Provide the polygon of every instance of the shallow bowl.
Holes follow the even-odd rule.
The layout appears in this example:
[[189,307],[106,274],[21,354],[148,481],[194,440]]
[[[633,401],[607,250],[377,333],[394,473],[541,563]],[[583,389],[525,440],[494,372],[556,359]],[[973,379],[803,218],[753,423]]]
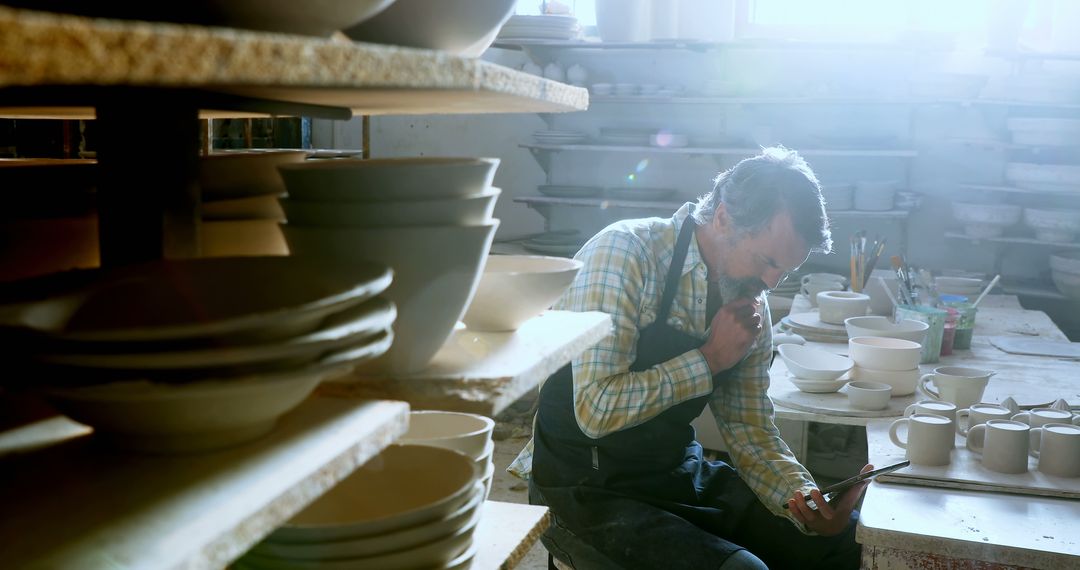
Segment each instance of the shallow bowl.
[[344,30],[345,35],[356,41],[397,45],[444,51],[468,57],[478,57],[493,41],[499,30],[514,12],[515,0],[396,0],[390,7],[370,19]]
[[434,446],[459,451],[475,459],[482,455],[491,439],[494,421],[490,418],[474,414],[444,411],[425,411],[411,411],[409,421],[409,429],[398,441],[406,444]]
[[796,344],[782,344],[777,349],[792,375],[802,380],[833,381],[842,376],[854,366],[854,362],[849,358],[837,355],[823,350]]
[[882,316],[862,316],[845,319],[844,323],[849,338],[858,337],[876,337],[897,338],[919,343],[923,343],[926,337],[929,325],[925,323],[911,319],[905,319],[896,324],[890,318]]
[[535,317],[555,303],[570,285],[583,265],[581,261],[557,257],[514,255],[491,255],[488,259],[475,294],[462,320],[469,329],[480,331],[514,331],[529,319]]
[[279,169],[290,198],[302,201],[331,202],[392,202],[457,198],[483,193],[490,186],[500,161],[496,158],[451,158],[425,157],[421,158],[347,159],[311,161],[282,165]]

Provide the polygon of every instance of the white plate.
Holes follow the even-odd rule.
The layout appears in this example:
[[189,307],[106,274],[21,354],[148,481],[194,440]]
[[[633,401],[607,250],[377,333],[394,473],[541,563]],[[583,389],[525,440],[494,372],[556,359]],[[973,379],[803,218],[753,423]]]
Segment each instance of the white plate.
[[851,380],[845,375],[840,379],[829,381],[807,380],[789,375],[789,379],[799,390],[809,393],[830,393],[838,391]]
[[327,352],[351,346],[391,326],[397,314],[394,304],[382,298],[378,298],[333,316],[315,332],[283,341],[258,344],[199,349],[185,349],[169,351],[133,353],[78,353],[64,352],[40,354],[32,356],[37,361],[50,364],[101,370],[186,370],[249,365],[261,365],[295,359],[314,359]]

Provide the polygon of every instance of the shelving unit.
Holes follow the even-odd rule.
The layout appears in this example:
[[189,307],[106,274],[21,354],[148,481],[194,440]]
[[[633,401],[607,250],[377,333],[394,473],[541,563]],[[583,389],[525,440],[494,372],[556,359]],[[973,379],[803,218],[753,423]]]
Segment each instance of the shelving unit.
[[[484,62],[432,51],[226,29],[127,21],[109,21],[0,7],[0,116],[21,118],[94,117],[98,123],[100,250],[106,266],[199,254],[196,225],[199,117],[306,116],[346,120],[355,114],[554,113],[584,110],[588,105],[587,91]],[[0,433],[0,470],[8,474],[0,495],[6,500],[0,542],[5,564],[17,567],[222,568],[405,432],[410,402],[314,397],[284,417],[273,433],[255,442],[219,452],[178,457],[131,455],[104,450],[86,427],[56,416]],[[449,370],[480,371],[464,379],[471,409],[495,413],[608,333],[611,318],[604,314],[551,315],[538,319],[537,336],[474,337],[474,344],[450,352]],[[512,567],[548,524],[545,507],[489,503],[477,538],[477,568]],[[132,144],[131,133],[144,129],[149,120],[163,136],[153,144]],[[424,405],[453,409],[457,402],[448,390],[422,401]],[[476,350],[484,345],[492,349],[487,358]],[[543,324],[555,321],[557,334]]]
[[981,238],[969,236],[965,234],[954,232],[946,232],[945,237],[951,239],[959,239],[976,242],[989,242],[994,243],[1052,247],[1066,249],[1080,249],[1080,243],[1073,242],[1069,243],[1043,241],[1032,238],[1013,236],[1006,236],[986,238]]

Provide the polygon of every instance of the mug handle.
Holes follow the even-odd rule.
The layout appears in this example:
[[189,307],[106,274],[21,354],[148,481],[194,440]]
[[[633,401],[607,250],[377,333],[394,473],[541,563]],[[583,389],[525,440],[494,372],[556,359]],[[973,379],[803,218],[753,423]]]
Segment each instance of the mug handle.
[[1043,428],[1032,428],[1029,432],[1029,455],[1037,459],[1040,457],[1041,449],[1041,436]]
[[968,436],[970,429],[963,429],[961,426],[961,418],[970,416],[970,408],[964,408],[956,412],[956,432],[960,435],[966,437]]
[[1030,425],[1030,412],[1024,411],[1026,412],[1021,412],[1012,416],[1010,420],[1017,421]]
[[912,404],[908,406],[907,406],[904,411],[902,415],[905,417],[907,417],[915,413],[916,408],[917,404]]
[[1074,414],[1071,422],[1073,425],[1077,425],[1080,426],[1080,414]]
[[968,437],[966,443],[966,447],[970,450],[981,455],[983,453],[986,424],[981,424],[971,428],[968,433]]
[[933,373],[929,373],[921,376],[919,382],[919,386],[925,394],[929,395],[935,399],[940,399],[940,395],[935,396],[925,385],[933,378],[934,374]]
[[898,434],[898,429],[901,424],[908,424],[910,420],[907,418],[901,418],[894,421],[890,426],[889,435],[891,441],[897,446],[903,449],[907,450],[907,442],[900,441]]

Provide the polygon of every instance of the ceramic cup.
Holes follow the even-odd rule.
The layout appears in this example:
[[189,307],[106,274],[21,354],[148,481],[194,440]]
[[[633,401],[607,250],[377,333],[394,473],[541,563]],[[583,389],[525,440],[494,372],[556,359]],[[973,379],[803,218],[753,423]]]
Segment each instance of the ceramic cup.
[[1080,477],[1080,426],[1060,423],[1050,423],[1030,430],[1030,455],[1038,459],[1038,470],[1049,475],[1064,477]]
[[842,291],[829,290],[818,292],[817,297],[817,304],[820,310],[819,317],[821,321],[832,324],[844,324],[845,319],[850,317],[865,316],[869,307],[870,298],[866,294]]
[[806,296],[813,307],[817,307],[817,296],[820,292],[827,291],[843,291],[845,280],[843,276],[829,273],[812,273],[801,277],[801,284],[800,293]]
[[[991,419],[1010,419],[1013,415],[1011,411],[1007,408],[996,404],[982,403],[972,405],[970,408],[961,409],[956,412],[956,425],[957,433],[963,436],[968,436],[970,428],[983,423]],[[968,418],[967,427],[962,426],[964,417]]]
[[850,404],[854,409],[871,410],[879,410],[884,409],[888,406],[891,396],[892,387],[887,384],[875,382],[863,381],[855,381],[847,383],[846,390]]
[[[914,413],[910,416],[895,420],[890,427],[889,435],[892,442],[899,447],[906,450],[905,457],[914,464],[933,466],[946,465],[950,463],[950,454],[954,444],[954,433],[953,422],[949,418],[933,414]],[[901,441],[898,436],[898,431],[901,426],[907,426],[907,441]]]
[[1017,421],[992,419],[983,424],[971,427],[967,441],[967,448],[982,456],[982,464],[988,469],[1003,473],[1023,473],[1027,471],[1028,464],[1030,427],[1026,424]]
[[1073,415],[1069,412],[1052,408],[1035,408],[1029,411],[1025,411],[1012,416],[1012,420],[1027,424],[1031,427],[1041,427],[1050,423],[1070,423]]
[[927,414],[932,414],[946,417],[955,423],[957,420],[957,407],[953,404],[949,402],[930,400],[923,400],[910,405],[905,409],[904,416],[910,416],[916,413]]
[[923,375],[920,380],[920,385],[924,392],[930,393],[927,388],[927,383],[932,379],[937,388],[940,399],[954,404],[959,408],[967,408],[981,401],[989,379],[995,372],[988,370],[972,368],[951,366],[942,366],[934,369],[933,373]]

